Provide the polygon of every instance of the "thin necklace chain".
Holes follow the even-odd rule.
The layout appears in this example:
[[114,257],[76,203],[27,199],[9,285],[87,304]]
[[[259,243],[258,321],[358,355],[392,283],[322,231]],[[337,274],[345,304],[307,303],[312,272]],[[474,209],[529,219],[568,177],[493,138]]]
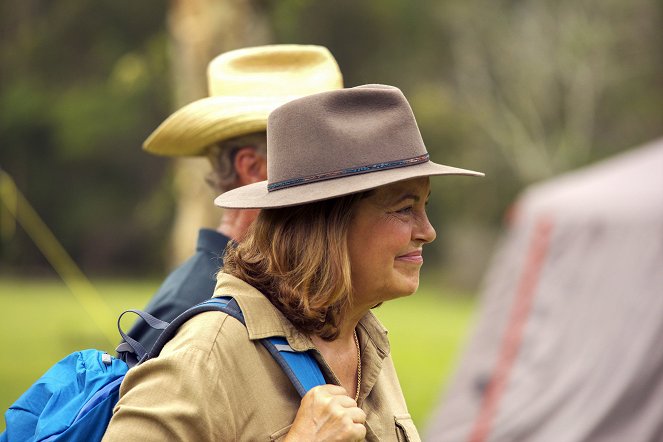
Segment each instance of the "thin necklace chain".
[[354,331],[354,339],[357,350],[357,381],[356,390],[355,401],[358,401],[360,393],[361,379],[362,375],[361,368],[361,352],[357,334],[356,329]]

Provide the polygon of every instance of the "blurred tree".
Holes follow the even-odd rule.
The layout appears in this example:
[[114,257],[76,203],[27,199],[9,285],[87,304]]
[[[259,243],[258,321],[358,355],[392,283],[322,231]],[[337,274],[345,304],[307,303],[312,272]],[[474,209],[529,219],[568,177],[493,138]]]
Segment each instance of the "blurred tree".
[[[139,149],[139,141],[160,118],[167,103],[160,91],[166,88],[164,40],[160,25],[163,21],[162,2],[151,0],[136,3],[123,0],[99,5],[79,0],[55,2],[13,0],[1,3],[0,79],[0,166],[14,177],[16,182],[66,247],[87,270],[144,271],[152,267],[160,251],[157,240],[167,226],[164,220],[171,204],[167,191],[154,193],[154,183],[163,180],[162,166],[148,162]],[[0,255],[3,266],[40,267],[45,264],[36,250],[18,228],[13,238],[3,238]]]
[[[174,101],[177,108],[208,95],[206,70],[209,62],[220,53],[242,47],[266,44],[271,41],[271,31],[263,8],[255,2],[240,0],[172,0],[169,11],[168,28],[170,37],[171,63],[174,80]],[[175,160],[174,169],[176,200],[176,213],[171,237],[172,249],[169,265],[179,264],[193,253],[198,229],[203,226],[213,228],[218,226],[220,214],[213,204],[214,195],[203,179],[210,169],[207,158],[184,158]]]
[[[476,0],[472,2],[456,2],[453,19],[447,22],[452,32],[452,45],[456,82],[461,101],[473,121],[500,151],[521,185],[546,178],[584,164],[616,148],[630,147],[634,142],[616,134],[630,118],[630,112],[613,121],[600,120],[606,115],[601,112],[605,102],[626,92],[633,98],[654,92],[658,99],[662,98],[660,88],[654,90],[640,82],[656,83],[657,66],[655,60],[660,59],[660,20],[655,20],[658,10],[651,1],[637,0],[627,3],[615,0],[602,1],[536,0],[525,2]],[[647,128],[636,142],[645,140],[656,133]],[[619,143],[626,141],[626,146],[614,146],[614,135]],[[662,113],[658,108],[655,120],[660,121]],[[603,137],[606,131],[614,132],[611,137]]]

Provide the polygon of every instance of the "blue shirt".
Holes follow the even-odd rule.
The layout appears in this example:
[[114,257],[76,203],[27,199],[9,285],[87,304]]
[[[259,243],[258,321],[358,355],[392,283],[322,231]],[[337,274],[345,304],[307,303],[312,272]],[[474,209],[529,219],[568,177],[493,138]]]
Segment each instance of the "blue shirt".
[[[190,307],[211,297],[214,291],[216,283],[216,275],[223,263],[222,257],[229,238],[214,230],[208,229],[200,229],[195,254],[172,272],[164,281],[159,289],[146,306],[144,310],[159,319],[169,322]],[[148,350],[152,347],[161,332],[151,328],[140,318],[127,334],[137,340]]]

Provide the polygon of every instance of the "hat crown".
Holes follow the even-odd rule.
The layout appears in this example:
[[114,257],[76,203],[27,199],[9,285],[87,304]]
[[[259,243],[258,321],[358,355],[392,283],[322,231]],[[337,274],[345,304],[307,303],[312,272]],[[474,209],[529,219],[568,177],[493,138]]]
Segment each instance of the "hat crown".
[[405,97],[398,88],[382,85],[367,85],[358,87],[317,94],[291,101],[272,112],[268,120],[267,138],[268,180],[271,189],[303,183],[303,181],[318,181],[393,167],[399,167],[414,159],[427,160],[427,152],[412,111]]
[[213,59],[208,66],[208,84],[210,96],[192,102],[173,113],[144,141],[144,148],[149,152],[162,155],[205,155],[210,146],[221,141],[252,133],[265,131],[269,113],[283,103],[302,96],[342,88],[342,75],[332,54],[324,47],[313,45],[271,45],[239,49],[224,53]]
[[215,200],[216,205],[227,208],[275,208],[305,204],[365,191],[409,179],[440,175],[484,175],[478,172],[435,163],[430,160],[409,103],[399,89],[392,86],[372,84],[358,87],[319,93],[290,101],[271,112],[267,125],[267,180],[242,186],[219,195]]
[[269,45],[235,50],[220,55],[208,64],[208,84],[210,96],[237,96],[248,97],[299,96],[342,88],[342,74],[332,54],[324,47],[312,45]]

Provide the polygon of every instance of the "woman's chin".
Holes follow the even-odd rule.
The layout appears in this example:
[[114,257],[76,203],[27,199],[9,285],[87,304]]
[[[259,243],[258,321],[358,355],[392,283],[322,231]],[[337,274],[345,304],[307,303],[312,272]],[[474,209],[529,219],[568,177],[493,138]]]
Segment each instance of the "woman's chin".
[[414,294],[418,290],[419,284],[419,279],[417,276],[416,280],[407,281],[399,292],[392,298],[400,298],[409,296]]

